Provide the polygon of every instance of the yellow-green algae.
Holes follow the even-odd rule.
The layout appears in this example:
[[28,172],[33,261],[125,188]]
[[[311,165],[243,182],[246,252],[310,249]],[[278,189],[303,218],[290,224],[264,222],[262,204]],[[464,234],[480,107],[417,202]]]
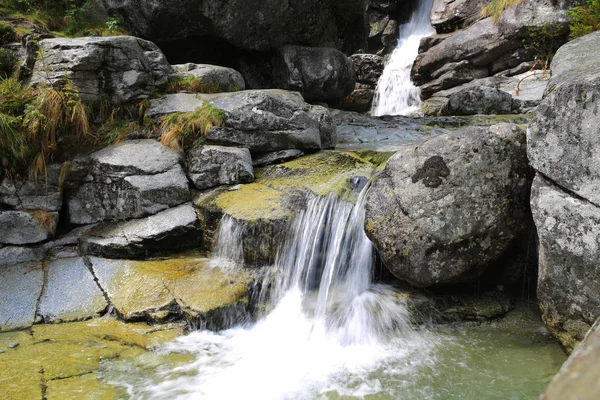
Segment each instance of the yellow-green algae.
[[378,158],[372,154],[361,154],[353,152],[329,150],[302,157],[282,164],[255,169],[255,183],[243,185],[238,189],[219,193],[214,196],[206,198],[199,202],[198,207],[215,207],[224,213],[238,220],[253,221],[261,219],[284,219],[295,215],[286,202],[294,193],[311,192],[317,195],[323,196],[333,193],[340,195],[349,187],[349,181],[353,178],[361,176],[369,177],[376,166],[388,160],[390,153]]
[[172,259],[143,261],[119,260],[120,267],[106,288],[112,303],[121,315],[126,319],[136,319],[146,315],[156,320],[161,320],[168,316],[172,305],[175,304],[186,313],[197,316],[242,302],[248,303],[248,285],[252,279],[251,273],[245,270],[227,271],[211,266],[207,259],[199,257],[185,257]]
[[[0,333],[0,360],[0,396],[3,400],[54,399],[115,399],[120,397],[118,391],[97,380],[97,372],[103,360],[116,359],[123,360],[137,358],[152,347],[173,340],[184,333],[183,325],[171,324],[153,326],[143,323],[132,323],[126,324],[113,318],[102,318],[89,321],[59,324],[36,325],[26,331]],[[16,348],[8,348],[8,343],[19,343]]]

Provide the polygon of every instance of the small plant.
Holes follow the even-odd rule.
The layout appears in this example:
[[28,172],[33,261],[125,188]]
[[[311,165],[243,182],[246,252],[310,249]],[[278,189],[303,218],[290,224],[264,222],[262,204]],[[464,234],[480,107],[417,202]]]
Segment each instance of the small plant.
[[16,58],[12,51],[5,49],[0,48],[0,79],[4,79],[10,76],[14,71],[16,63]]
[[222,126],[224,119],[224,111],[211,106],[209,103],[204,103],[201,107],[192,112],[186,113],[174,113],[161,117],[161,121],[160,125],[163,132],[161,139],[162,144],[175,149],[186,148],[192,142],[204,139],[213,127]]
[[481,14],[485,17],[492,17],[492,22],[497,23],[500,17],[505,10],[518,4],[524,0],[492,0],[487,6],[482,9]]
[[0,21],[0,45],[3,45],[9,43],[18,41],[17,40],[17,35],[13,27],[9,24],[3,21]]
[[53,231],[55,228],[56,222],[52,214],[45,210],[31,210],[27,212],[33,217],[33,218],[41,229],[48,231]]
[[595,31],[600,30],[600,0],[585,0],[586,4],[574,7],[571,10],[567,11],[569,17],[570,31],[569,39],[574,39],[586,35]]

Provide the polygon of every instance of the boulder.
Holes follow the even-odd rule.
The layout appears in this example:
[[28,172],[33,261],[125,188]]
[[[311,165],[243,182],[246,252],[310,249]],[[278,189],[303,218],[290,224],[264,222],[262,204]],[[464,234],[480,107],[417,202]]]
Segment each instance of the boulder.
[[520,112],[520,102],[514,99],[509,93],[495,88],[487,87],[471,86],[451,95],[448,102],[446,109],[443,113],[447,115],[464,115],[487,114],[511,114]]
[[110,258],[127,258],[132,259],[143,258],[168,252],[172,253],[179,250],[199,248],[202,239],[200,223],[193,207],[188,203],[158,213],[149,217],[121,222],[100,224],[85,235],[80,241],[80,247],[84,254]]
[[431,25],[435,28],[438,33],[452,32],[459,28],[469,25],[483,18],[481,11],[489,2],[486,0],[434,0],[430,15]]
[[39,302],[38,314],[44,322],[66,322],[91,318],[99,316],[107,309],[108,305],[92,274],[82,258],[68,258],[49,262],[46,268],[46,278],[42,295]]
[[422,287],[465,281],[479,276],[487,266],[504,252],[524,226],[528,209],[527,205],[529,184],[524,132],[515,125],[504,124],[485,128],[468,128],[435,137],[422,143],[405,147],[392,156],[380,176],[374,183],[367,200],[366,208],[365,229],[381,256],[384,264],[396,277]]
[[0,331],[12,330],[26,328],[34,324],[38,300],[42,290],[44,279],[44,274],[40,263],[26,263],[0,268]]
[[356,78],[356,82],[362,84],[373,85],[373,87],[376,85],[383,72],[384,66],[384,61],[383,57],[373,54],[355,54],[350,57],[351,62],[352,61]]
[[537,109],[528,131],[528,153],[531,164],[538,171],[560,186],[600,206],[600,160],[598,156],[600,149],[600,117],[597,112],[600,102],[600,71],[597,66],[600,62],[600,32],[596,32],[568,43],[558,50],[551,65],[553,73],[547,87],[545,99]]
[[590,330],[583,341],[575,350],[563,365],[560,370],[550,383],[539,400],[594,400],[600,392],[600,379],[598,379],[598,373],[597,366],[600,361],[600,320],[599,318]]
[[205,64],[186,63],[172,66],[176,72],[175,76],[186,77],[192,76],[199,79],[206,90],[214,93],[219,92],[231,92],[245,89],[245,84],[243,76],[237,71],[231,68]]
[[44,60],[36,62],[30,83],[33,87],[42,84],[60,85],[67,80],[71,80],[84,101],[107,100],[118,103],[148,98],[165,85],[173,71],[163,54],[154,43],[131,36],[115,36],[113,37],[57,38],[41,40],[39,44]]
[[68,183],[67,199],[70,224],[88,224],[109,219],[117,219],[140,218],[189,201],[191,197],[186,176],[180,164],[180,154],[153,140],[135,140],[108,147],[88,156],[75,159]]
[[310,102],[333,102],[341,100],[354,89],[355,81],[355,76],[352,62],[341,52],[332,48],[316,48],[296,46],[284,46],[278,50],[273,63],[273,85],[278,88],[300,92],[305,99]]
[[118,14],[123,18],[124,27],[135,35],[158,42],[162,42],[204,36],[206,40],[224,42],[241,50],[266,51],[288,44],[295,44],[309,46],[329,46],[341,49],[350,53],[363,46],[366,35],[365,13],[367,0],[305,0],[297,1],[292,4],[282,3],[278,0],[212,0],[204,1],[201,6],[194,0],[179,0],[169,3],[150,0],[104,0],[104,4],[111,15]]
[[55,212],[51,213],[43,210],[27,211],[0,211],[0,244],[22,245],[39,243],[48,240],[54,235],[58,219],[58,213]]
[[187,164],[186,168],[188,177],[197,189],[201,190],[222,185],[231,185],[239,183],[249,183],[254,181],[254,172],[252,164],[252,159],[248,149],[206,145],[202,145],[191,150],[187,156]]
[[531,198],[531,207],[539,238],[539,260],[538,299],[545,324],[565,347],[568,351],[572,351],[577,343],[582,340],[593,323],[600,315],[600,207],[580,198],[575,197],[546,179],[538,175],[534,181]]
[[48,182],[44,179],[39,179],[35,181],[24,180],[18,181],[14,181],[5,176],[0,184],[0,207],[21,210],[45,210],[51,212],[59,212],[62,206],[62,192],[59,187],[60,173],[62,168],[62,164],[51,164],[47,166],[47,174]]
[[236,322],[234,312],[243,313],[248,305],[248,286],[251,282],[251,275],[245,270],[229,271],[210,265],[209,260],[194,257],[148,261],[112,260],[92,257],[90,260],[95,276],[118,314],[127,321],[138,320],[163,321],[174,318],[186,318],[189,322],[202,325],[209,329],[217,330],[229,327],[229,324]]
[[336,139],[336,128],[328,110],[321,106],[314,106],[307,104],[299,93],[272,89],[268,90],[252,90],[230,93],[204,94],[194,94],[180,93],[163,96],[151,101],[146,115],[156,117],[175,112],[189,112],[201,107],[206,101],[212,106],[224,111],[223,126],[213,128],[207,135],[209,144],[247,148],[253,152],[267,152],[293,149],[308,150],[316,150],[335,147]]

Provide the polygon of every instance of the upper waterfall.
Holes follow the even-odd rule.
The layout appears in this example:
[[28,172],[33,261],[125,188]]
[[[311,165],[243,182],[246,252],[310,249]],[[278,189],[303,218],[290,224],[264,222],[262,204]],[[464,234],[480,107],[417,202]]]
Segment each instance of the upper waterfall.
[[420,39],[433,33],[433,29],[430,24],[430,16],[433,0],[422,0],[411,16],[409,21],[401,26],[399,32],[399,42],[397,47],[392,53],[378,82],[371,111],[372,116],[395,115],[407,115],[417,112],[421,105],[418,88],[412,82],[410,76],[411,67],[418,54]]

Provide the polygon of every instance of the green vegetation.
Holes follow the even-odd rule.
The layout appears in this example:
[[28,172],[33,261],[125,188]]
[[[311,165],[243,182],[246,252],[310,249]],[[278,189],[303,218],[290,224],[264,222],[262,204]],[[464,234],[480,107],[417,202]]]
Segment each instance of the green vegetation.
[[161,117],[161,126],[163,133],[161,137],[161,143],[169,147],[177,149],[182,148],[188,148],[199,141],[201,142],[208,133],[214,127],[223,125],[224,119],[224,111],[213,107],[207,102],[193,112],[185,113],[177,113],[171,114]]
[[504,11],[505,10],[518,4],[524,0],[492,0],[487,6],[483,8],[481,12],[484,17],[492,17],[493,22],[497,24],[497,22]]
[[[113,17],[102,23],[89,21],[88,17],[91,6],[90,1],[86,0],[0,0],[0,15],[28,21],[58,36],[69,36],[69,37],[94,35],[103,36],[117,35],[127,33],[119,26],[121,22],[118,17]],[[30,28],[21,28],[17,27],[18,34],[28,33]],[[0,26],[0,38],[2,32]]]
[[17,36],[16,32],[12,26],[6,22],[0,21],[0,45],[17,41]]
[[579,6],[573,7],[568,13],[570,20],[570,39],[574,39],[586,35],[595,31],[600,30],[600,0],[585,0],[586,4]]
[[208,94],[224,92],[235,92],[240,90],[240,88],[237,84],[233,84],[224,90],[218,82],[212,80],[205,82],[201,79],[191,75],[189,76],[175,76],[170,79],[166,89],[166,93],[190,92],[193,93],[204,93]]
[[9,77],[14,71],[16,63],[16,58],[12,51],[5,49],[0,49],[0,80]]

